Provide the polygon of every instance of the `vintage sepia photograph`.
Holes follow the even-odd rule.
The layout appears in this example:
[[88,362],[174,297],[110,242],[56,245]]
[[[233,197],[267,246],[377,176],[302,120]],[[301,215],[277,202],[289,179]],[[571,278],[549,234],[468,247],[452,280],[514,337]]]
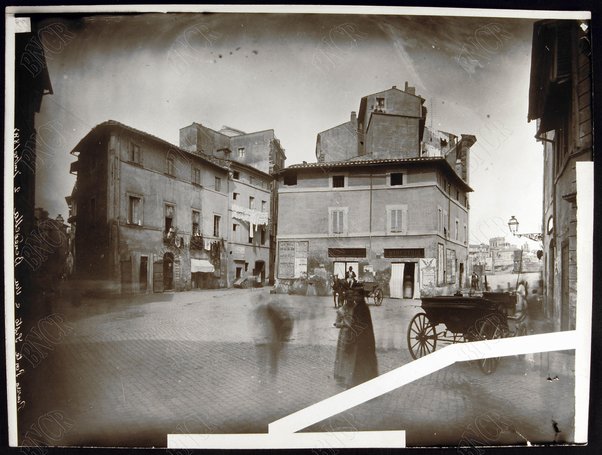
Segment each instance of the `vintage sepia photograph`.
[[10,444],[44,455],[44,447],[285,448],[454,447],[463,455],[478,453],[481,446],[551,446],[587,443],[593,218],[593,116],[591,13],[584,11],[565,12],[415,8],[198,6],[182,7],[15,7],[6,9],[6,119],[5,156],[5,221],[6,345]]

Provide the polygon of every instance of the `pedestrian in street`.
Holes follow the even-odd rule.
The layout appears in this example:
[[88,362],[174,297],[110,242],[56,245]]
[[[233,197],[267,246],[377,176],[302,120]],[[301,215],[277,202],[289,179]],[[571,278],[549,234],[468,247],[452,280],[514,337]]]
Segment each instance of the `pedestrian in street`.
[[343,306],[337,310],[337,316],[334,326],[340,329],[337,345],[334,370],[334,379],[342,386],[350,388],[369,380],[377,376],[377,362],[375,350],[375,337],[369,308],[366,304],[362,287],[356,287],[347,292],[347,297]]
[[515,310],[514,317],[517,321],[525,323],[525,320],[527,316],[527,284],[524,280],[519,282],[516,292],[516,305]]
[[278,371],[278,366],[280,361],[284,343],[289,340],[294,326],[294,321],[291,315],[285,306],[285,302],[277,299],[272,299],[266,303],[259,303],[255,311],[255,323],[259,333],[255,340],[256,347],[258,354],[258,360],[259,368],[263,371],[268,369],[271,376],[275,376]]
[[353,266],[349,266],[349,268],[345,275],[345,278],[347,283],[350,288],[353,287],[356,282],[356,274],[353,270]]
[[474,290],[479,290],[479,278],[476,272],[473,272],[471,276],[471,289]]

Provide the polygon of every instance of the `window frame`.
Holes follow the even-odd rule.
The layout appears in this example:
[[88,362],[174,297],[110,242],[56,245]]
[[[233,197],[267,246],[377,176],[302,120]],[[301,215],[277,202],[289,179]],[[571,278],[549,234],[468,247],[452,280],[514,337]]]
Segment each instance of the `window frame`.
[[176,169],[175,158],[172,154],[168,154],[166,157],[166,169],[165,173],[169,176],[172,177],[176,177]]
[[[126,193],[128,203],[127,204],[126,224],[132,226],[143,226],[143,218],[144,213],[143,208],[143,201],[144,199],[142,195],[131,193]],[[137,199],[139,204],[138,210],[139,214],[139,222],[135,223],[132,219],[132,207],[131,203],[133,199]]]
[[[297,186],[298,184],[298,175],[295,171],[291,173],[285,173],[283,177],[283,186]],[[294,179],[294,183],[290,183],[293,181]]]
[[[332,174],[330,180],[330,187],[334,189],[345,188],[349,187],[348,186],[348,176],[345,174]],[[342,186],[335,186],[335,178],[341,178],[343,179],[342,184]]]
[[221,193],[221,178],[222,177],[214,176],[214,190]]
[[213,219],[213,236],[218,238],[220,237],[221,225],[221,215],[214,214]]
[[[341,236],[348,235],[348,207],[328,207],[328,227],[329,235],[334,236]],[[340,232],[335,232],[333,219],[334,213],[342,213],[342,228]]]
[[[408,223],[409,219],[408,214],[408,204],[395,204],[393,205],[386,205],[385,208],[386,221],[385,219],[386,227],[386,235],[406,235],[408,230]],[[392,222],[393,220],[393,213],[400,213],[399,224],[395,230]]]
[[[191,236],[202,236],[201,221],[201,211],[193,208],[191,211]],[[195,223],[195,214],[198,214],[198,223]],[[195,224],[197,224],[197,226],[198,234],[195,233]]]
[[132,141],[129,142],[128,151],[128,160],[129,162],[134,164],[141,165],[142,163],[142,159],[141,150],[140,146],[136,143]]
[[[389,175],[389,186],[393,187],[402,186],[404,185],[404,173],[402,172],[391,172]],[[396,175],[400,176],[400,183],[393,183],[393,176],[398,176]]]
[[[163,218],[164,222],[164,226],[163,230],[164,234],[167,234],[172,228],[175,229],[176,221],[176,204],[169,202],[164,202],[163,206],[164,210],[164,214]],[[170,207],[173,209],[172,214],[171,221],[169,229],[167,227],[168,211],[168,207]]]
[[[199,167],[193,166],[192,169],[192,183],[195,185],[201,186],[202,179],[202,175],[201,168]],[[197,178],[198,175],[198,180]]]

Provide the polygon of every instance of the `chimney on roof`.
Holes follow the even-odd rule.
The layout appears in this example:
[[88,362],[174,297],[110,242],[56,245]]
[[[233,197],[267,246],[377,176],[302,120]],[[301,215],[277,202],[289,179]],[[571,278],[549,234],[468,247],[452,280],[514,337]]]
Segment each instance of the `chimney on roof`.
[[397,89],[397,87],[398,86],[394,85],[393,84],[392,89]]
[[405,81],[405,87],[404,91],[407,93],[412,94],[410,95],[415,95],[415,87],[413,87],[409,86],[408,81]]
[[355,111],[351,111],[350,120],[351,123],[354,128],[357,129],[357,115]]

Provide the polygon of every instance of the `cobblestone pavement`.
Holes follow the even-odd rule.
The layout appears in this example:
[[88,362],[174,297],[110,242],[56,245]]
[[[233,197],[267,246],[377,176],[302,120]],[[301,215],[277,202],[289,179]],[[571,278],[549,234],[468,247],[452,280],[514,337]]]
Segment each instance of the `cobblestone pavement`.
[[[58,301],[52,309],[61,319],[65,336],[57,342],[37,347],[48,356],[34,366],[24,362],[27,371],[20,379],[27,405],[19,416],[20,442],[32,444],[104,446],[165,446],[167,433],[225,433],[266,432],[268,423],[342,391],[331,378],[338,332],[332,325],[335,315],[331,298],[269,295],[267,289],[203,291],[135,297],[128,301],[113,299],[84,300],[78,308]],[[571,354],[555,353],[544,358],[540,355],[503,358],[495,373],[486,377],[474,364],[456,364],[309,428],[314,431],[407,429],[407,445],[484,445],[571,440],[574,409],[574,381]],[[419,301],[386,299],[381,307],[370,306],[376,338],[380,374],[411,361],[405,338],[408,322],[419,309]],[[275,297],[295,319],[290,341],[284,343],[276,370],[270,370],[270,357],[265,328],[255,311],[262,300]],[[40,428],[41,418],[53,412],[64,420],[58,438]]]

